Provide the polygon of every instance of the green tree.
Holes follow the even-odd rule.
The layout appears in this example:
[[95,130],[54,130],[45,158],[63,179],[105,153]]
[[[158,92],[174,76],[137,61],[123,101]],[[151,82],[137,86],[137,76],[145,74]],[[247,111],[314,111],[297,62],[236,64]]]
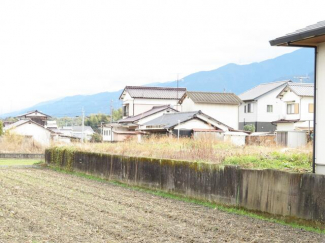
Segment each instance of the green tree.
[[248,124],[244,126],[244,131],[255,132],[255,125],[251,124]]
[[3,121],[0,120],[0,136],[4,135],[3,134]]
[[112,117],[113,115],[113,121],[117,121],[121,119],[123,114],[122,108],[118,108],[120,109],[114,110],[113,111]]
[[91,138],[90,142],[95,143],[102,142],[102,136],[100,134],[96,133],[94,133]]

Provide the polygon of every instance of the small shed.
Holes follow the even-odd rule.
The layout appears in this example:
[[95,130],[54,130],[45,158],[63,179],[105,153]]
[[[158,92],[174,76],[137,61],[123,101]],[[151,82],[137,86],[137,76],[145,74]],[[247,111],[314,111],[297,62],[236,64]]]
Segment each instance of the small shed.
[[243,132],[231,132],[229,131],[224,133],[224,140],[225,142],[229,142],[235,145],[240,146],[245,146],[246,142],[246,138],[247,134]]
[[307,135],[305,131],[277,131],[276,133],[276,137],[277,145],[283,146],[291,148],[295,148],[299,147],[306,146],[307,142]]

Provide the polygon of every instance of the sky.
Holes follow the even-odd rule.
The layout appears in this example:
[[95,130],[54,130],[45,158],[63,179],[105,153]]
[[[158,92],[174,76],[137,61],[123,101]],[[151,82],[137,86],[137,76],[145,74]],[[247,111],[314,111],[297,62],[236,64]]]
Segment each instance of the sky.
[[324,20],[325,1],[320,0],[316,1],[289,0],[285,1],[225,0],[146,0],[86,0],[52,0],[6,1],[0,0],[0,114],[28,107],[40,102],[78,94],[91,94],[122,89],[126,85],[142,85],[148,83],[171,81],[199,71],[212,70],[229,63],[244,64],[266,60],[296,50],[295,48],[273,47],[269,46],[269,40],[279,37],[311,24]]

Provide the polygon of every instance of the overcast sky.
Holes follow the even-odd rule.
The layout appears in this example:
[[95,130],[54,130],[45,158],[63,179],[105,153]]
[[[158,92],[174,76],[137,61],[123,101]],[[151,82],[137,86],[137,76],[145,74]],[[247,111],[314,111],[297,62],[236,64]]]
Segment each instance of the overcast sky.
[[195,1],[185,0],[152,0],[144,1],[140,0],[92,1],[75,0],[29,1],[0,0],[0,114],[33,105],[40,102],[76,94],[90,94],[121,89],[126,85],[139,85],[154,82],[161,82],[175,80],[178,72],[181,77],[198,71],[215,69],[228,63],[244,64],[262,61],[295,50],[291,48],[270,47],[269,40],[325,19],[325,1],[274,0],[264,1],[199,0]]

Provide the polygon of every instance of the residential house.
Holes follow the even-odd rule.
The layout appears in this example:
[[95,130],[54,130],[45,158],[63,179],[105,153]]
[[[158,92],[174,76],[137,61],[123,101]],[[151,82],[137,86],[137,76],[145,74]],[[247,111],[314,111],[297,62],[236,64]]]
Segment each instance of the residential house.
[[181,98],[179,102],[181,105],[181,111],[184,112],[200,110],[204,113],[218,120],[219,121],[228,125],[235,129],[238,129],[239,117],[239,107],[242,102],[240,98],[236,95],[232,93],[226,93],[204,92],[199,92],[187,91]]
[[282,108],[282,113],[283,115],[280,120],[274,121],[273,124],[277,125],[277,131],[292,131],[296,130],[309,131],[313,130],[314,108],[314,83],[293,83],[289,82],[282,90],[277,97],[278,98],[283,101]]
[[161,106],[155,106],[151,109],[147,111],[132,117],[128,117],[120,120],[117,122],[112,124],[108,124],[104,125],[102,131],[103,141],[107,141],[111,142],[122,141],[132,136],[136,136],[140,133],[136,129],[141,125],[151,120],[161,116],[165,113],[174,113],[178,111],[170,107],[170,105],[165,105]]
[[239,95],[239,97],[243,102],[239,109],[239,129],[243,130],[245,125],[251,124],[255,126],[255,132],[274,132],[276,129],[276,125],[272,124],[272,122],[281,119],[282,109],[283,105],[283,101],[277,98],[278,95],[289,82],[291,82],[289,79],[284,81],[280,81],[268,83],[264,83],[257,86]]
[[181,136],[192,136],[193,130],[197,129],[214,130],[218,130],[224,132],[229,131],[234,129],[225,124],[205,114],[201,111],[190,111],[192,112],[187,112],[167,113],[157,118],[152,120],[145,123],[140,126],[139,130],[144,132],[158,134],[173,134],[177,136],[179,132]]
[[53,131],[49,129],[48,129],[36,122],[30,119],[22,119],[18,121],[5,127],[5,131],[7,131],[15,133],[24,136],[28,138],[31,138],[37,142],[44,146],[49,146],[51,142],[51,141],[57,134]]
[[126,86],[123,91],[119,98],[123,103],[123,118],[132,117],[138,115],[151,109],[155,106],[168,105],[172,108],[178,110],[180,109],[178,103],[179,100],[183,95],[186,91],[186,88],[159,87],[132,86]]
[[45,126],[47,122],[48,119],[52,117],[50,116],[45,114],[37,110],[33,111],[31,111],[19,116],[16,117],[21,120],[24,119],[29,119],[41,125],[41,126]]
[[307,26],[306,28],[300,29],[294,32],[270,41],[271,46],[284,46],[303,47],[314,48],[315,52],[315,77],[314,110],[314,144],[313,167],[313,172],[320,174],[325,174],[325,151],[323,147],[325,143],[325,110],[322,104],[325,104],[325,68],[324,70],[325,62],[325,21],[321,21],[313,25]]

